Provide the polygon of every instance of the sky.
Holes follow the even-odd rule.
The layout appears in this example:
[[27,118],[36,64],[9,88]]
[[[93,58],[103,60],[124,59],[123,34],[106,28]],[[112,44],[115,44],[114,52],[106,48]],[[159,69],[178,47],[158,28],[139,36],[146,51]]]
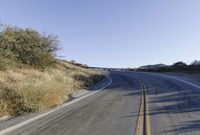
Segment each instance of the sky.
[[200,60],[200,0],[0,0],[0,23],[7,24],[24,28],[32,28],[37,30],[42,33],[53,34],[57,35],[60,42],[60,46],[62,50],[58,51],[57,55],[67,60],[72,60],[92,66],[103,67],[118,67],[122,68],[133,67],[138,67],[144,65],[161,63],[172,64],[177,61],[183,61],[189,64],[194,60]]

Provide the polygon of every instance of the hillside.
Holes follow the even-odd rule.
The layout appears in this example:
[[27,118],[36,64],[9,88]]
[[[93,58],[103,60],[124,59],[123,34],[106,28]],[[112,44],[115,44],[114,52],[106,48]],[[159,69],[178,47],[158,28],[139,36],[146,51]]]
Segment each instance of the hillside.
[[168,65],[162,64],[157,64],[153,65],[147,65],[139,67],[138,70],[154,70],[158,69],[162,67],[166,67]]
[[102,74],[92,70],[87,69],[82,66],[76,65],[66,61],[57,59],[55,54],[57,49],[57,39],[52,37],[51,35],[46,36],[42,35],[36,31],[28,29],[23,29],[8,27],[10,28],[6,28],[0,32],[0,117],[7,115],[19,115],[25,113],[43,111],[61,104],[70,98],[73,91],[85,88],[96,82],[100,81],[102,78]]

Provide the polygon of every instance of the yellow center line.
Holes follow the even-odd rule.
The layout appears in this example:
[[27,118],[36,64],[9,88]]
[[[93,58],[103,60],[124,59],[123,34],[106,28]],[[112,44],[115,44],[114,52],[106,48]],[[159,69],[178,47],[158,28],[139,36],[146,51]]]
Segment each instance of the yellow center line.
[[146,102],[145,106],[146,104],[146,135],[151,135],[151,131],[150,120],[149,105],[147,91],[146,87],[145,90],[144,88],[146,95],[145,93]]
[[143,93],[141,96],[140,107],[138,115],[136,127],[135,131],[135,135],[143,135],[143,131],[144,127],[142,126],[144,126],[143,121],[144,123],[144,116],[143,118],[144,114],[144,108],[143,105],[144,107]]
[[144,85],[145,84],[141,83],[142,92],[141,96],[140,107],[138,115],[137,122],[135,130],[135,135],[151,135],[150,121],[149,110],[148,98],[147,94],[147,90]]

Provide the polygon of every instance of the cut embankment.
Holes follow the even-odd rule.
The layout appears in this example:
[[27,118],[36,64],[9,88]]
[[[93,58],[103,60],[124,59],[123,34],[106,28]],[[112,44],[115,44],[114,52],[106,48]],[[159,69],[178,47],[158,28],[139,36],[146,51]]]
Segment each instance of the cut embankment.
[[0,72],[0,117],[8,115],[19,115],[25,113],[43,111],[48,109],[62,104],[62,103],[70,98],[73,91],[90,86],[92,84],[97,82],[101,80],[103,76],[100,73],[65,62],[59,60],[54,67],[47,68],[44,72],[37,69],[31,68],[17,68],[1,71]]
[[29,29],[21,29],[21,28],[6,26],[2,28],[0,24],[0,119],[4,116],[15,115],[19,115],[25,113],[42,111],[59,105],[70,98],[73,91],[86,87],[90,86],[92,84],[101,80],[102,76],[100,73],[87,69],[85,65],[74,62],[70,62],[62,60],[58,60],[56,56],[56,52],[59,48],[59,42],[56,36],[52,35],[47,35],[42,34],[35,30]]

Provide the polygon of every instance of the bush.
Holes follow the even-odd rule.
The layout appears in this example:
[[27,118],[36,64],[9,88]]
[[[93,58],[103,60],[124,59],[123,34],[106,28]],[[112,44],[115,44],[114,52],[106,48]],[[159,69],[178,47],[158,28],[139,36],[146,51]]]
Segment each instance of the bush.
[[24,105],[24,103],[22,99],[16,92],[16,91],[13,90],[9,88],[1,88],[0,91],[0,107],[1,111],[0,112],[0,116],[2,116],[8,114],[16,114],[16,115],[20,113],[20,112],[25,110]]
[[54,61],[55,53],[57,51],[58,47],[58,41],[56,36],[48,35],[49,36],[42,35],[36,31],[31,29],[24,29],[9,27],[3,29],[0,33],[0,67],[1,69],[5,68],[9,66],[24,65],[33,66],[39,68],[44,68],[51,65]]
[[[39,33],[31,29],[22,29],[10,27],[4,28],[2,30],[0,25],[0,69],[5,69],[0,71],[0,116],[11,115],[19,115],[23,113],[43,111],[61,104],[65,101],[71,98],[72,92],[81,88],[83,88],[99,80],[101,75],[101,74],[91,70],[84,68],[87,67],[80,64],[70,64],[70,62],[55,59],[55,53],[58,48],[58,41],[56,37],[51,35],[46,36]],[[41,71],[35,68],[35,67],[45,69]],[[12,69],[8,69],[9,66]],[[52,66],[50,65],[55,64]]]
[[43,71],[36,69],[30,68],[26,69],[20,68],[15,68],[3,71],[0,71],[0,116],[11,115],[19,115],[25,113],[43,111],[61,104],[67,100],[70,99],[73,91],[87,87],[92,84],[102,79],[102,75],[95,71],[72,65],[72,64],[58,60],[55,66],[47,68]]

